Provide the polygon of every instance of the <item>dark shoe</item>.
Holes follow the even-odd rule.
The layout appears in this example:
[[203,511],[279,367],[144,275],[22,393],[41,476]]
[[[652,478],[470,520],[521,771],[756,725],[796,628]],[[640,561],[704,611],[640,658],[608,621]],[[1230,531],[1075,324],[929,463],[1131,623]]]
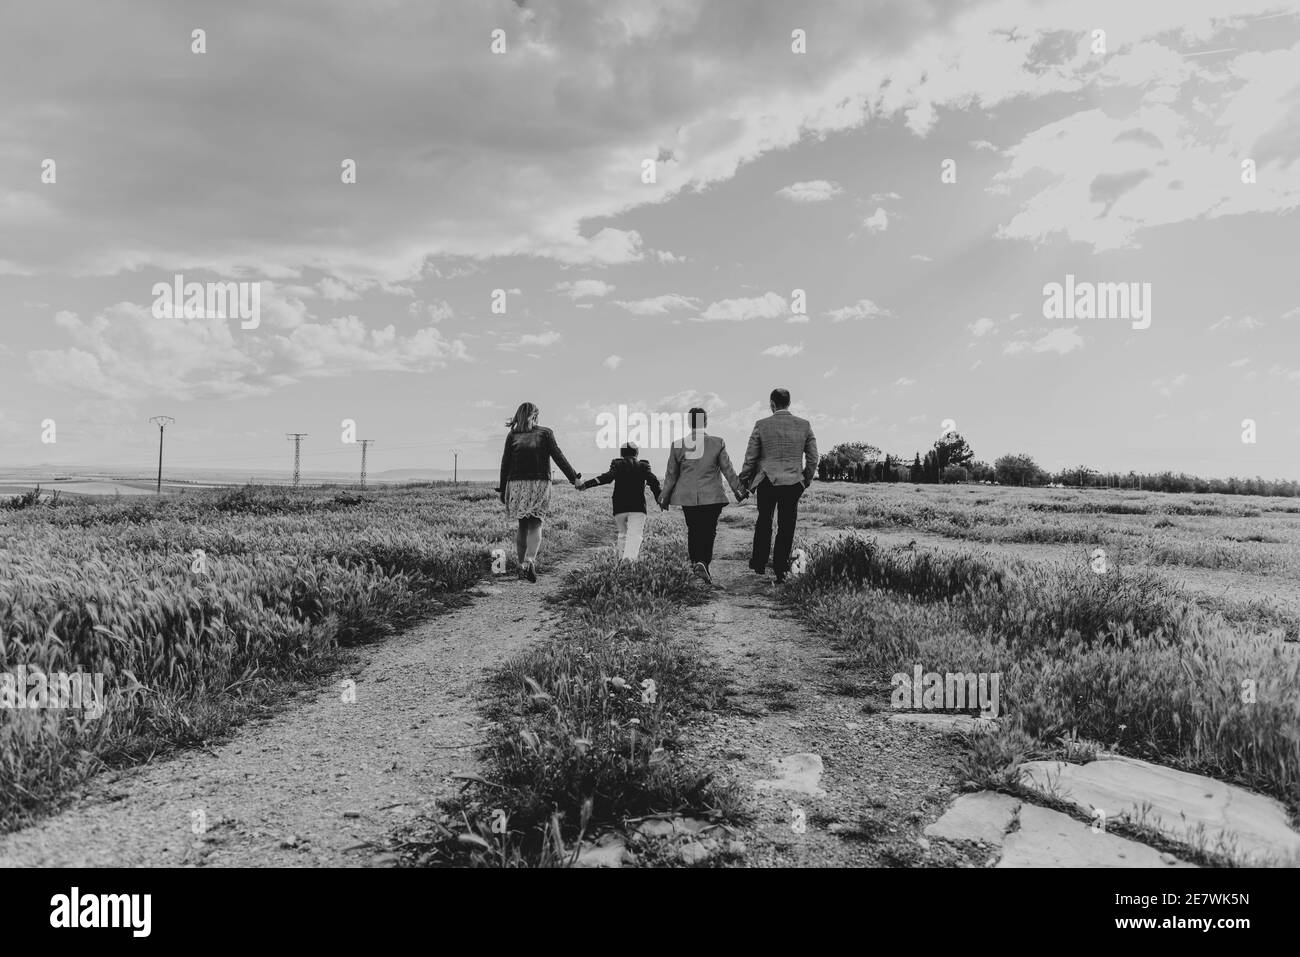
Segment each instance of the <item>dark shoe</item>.
[[530,561],[524,564],[524,573],[527,580],[533,583],[537,583],[537,576],[534,562]]
[[757,567],[751,563],[748,567],[758,575],[765,575],[765,567]]
[[701,562],[696,562],[693,566],[693,571],[696,577],[708,584],[712,585],[712,580],[707,566]]
[[786,577],[785,573],[777,573],[775,576],[775,584],[784,584],[786,580]]

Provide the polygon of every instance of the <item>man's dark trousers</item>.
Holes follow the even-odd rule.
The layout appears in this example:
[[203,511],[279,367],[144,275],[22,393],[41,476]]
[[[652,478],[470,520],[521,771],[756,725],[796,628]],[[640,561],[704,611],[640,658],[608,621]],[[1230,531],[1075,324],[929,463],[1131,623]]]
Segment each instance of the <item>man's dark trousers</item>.
[[802,483],[776,486],[765,478],[757,488],[758,518],[755,529],[750,567],[762,573],[766,567],[771,547],[773,512],[777,514],[777,529],[773,562],[773,568],[778,575],[784,575],[788,569],[796,522],[798,501],[805,489]]

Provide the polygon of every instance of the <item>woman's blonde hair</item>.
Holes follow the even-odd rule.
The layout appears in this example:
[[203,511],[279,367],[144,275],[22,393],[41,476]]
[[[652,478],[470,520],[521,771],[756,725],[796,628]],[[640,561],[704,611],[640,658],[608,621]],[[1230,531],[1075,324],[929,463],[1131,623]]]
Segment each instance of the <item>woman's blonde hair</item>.
[[512,419],[507,421],[510,431],[516,433],[531,431],[535,426],[541,410],[534,403],[525,402],[520,404]]

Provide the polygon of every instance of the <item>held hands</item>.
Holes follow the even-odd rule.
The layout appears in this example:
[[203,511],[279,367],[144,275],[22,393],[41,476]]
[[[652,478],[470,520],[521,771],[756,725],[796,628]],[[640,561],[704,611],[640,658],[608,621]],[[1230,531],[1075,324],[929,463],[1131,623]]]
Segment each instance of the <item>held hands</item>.
[[737,504],[740,504],[746,500],[749,496],[749,491],[742,487],[740,491],[736,492],[733,492]]

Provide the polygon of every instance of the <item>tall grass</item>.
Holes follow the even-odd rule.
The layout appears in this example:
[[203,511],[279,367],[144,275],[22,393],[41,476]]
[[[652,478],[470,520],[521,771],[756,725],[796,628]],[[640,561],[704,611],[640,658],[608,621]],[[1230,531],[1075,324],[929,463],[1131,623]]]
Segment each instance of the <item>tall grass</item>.
[[[358,494],[250,489],[187,495],[181,500],[62,504],[56,509],[28,508],[0,517],[0,670],[102,673],[107,711],[97,721],[72,712],[0,709],[0,830],[57,803],[70,787],[105,765],[129,763],[169,747],[199,743],[225,730],[282,682],[310,680],[336,666],[338,649],[383,637],[480,579],[490,568],[489,548],[513,538],[491,489],[384,489]],[[549,535],[550,547],[563,547],[573,534]]]
[[[564,609],[561,629],[547,641],[518,654],[495,673],[487,713],[493,724],[483,752],[483,780],[472,784],[467,797],[445,808],[428,840],[407,845],[421,851],[423,863],[436,865],[541,866],[572,863],[571,847],[597,832],[620,828],[631,818],[670,811],[717,818],[735,815],[735,793],[707,770],[694,767],[680,754],[678,740],[683,725],[721,702],[725,679],[693,639],[680,635],[682,608],[708,600],[708,593],[690,574],[679,529],[652,525],[638,563],[619,563],[608,551],[569,575],[555,597]],[[508,823],[505,830],[493,832],[490,821],[500,813]]]
[[1041,742],[1076,734],[1140,757],[1253,786],[1300,807],[1300,654],[1276,638],[1233,625],[1189,600],[1152,573],[1095,575],[1085,566],[1044,565],[972,553],[943,554],[877,546],[875,541],[846,537],[811,550],[806,573],[785,592],[791,602],[831,640],[853,652],[862,667],[883,673],[906,672],[917,662],[928,670],[1002,672],[1003,709],[1013,725]]

